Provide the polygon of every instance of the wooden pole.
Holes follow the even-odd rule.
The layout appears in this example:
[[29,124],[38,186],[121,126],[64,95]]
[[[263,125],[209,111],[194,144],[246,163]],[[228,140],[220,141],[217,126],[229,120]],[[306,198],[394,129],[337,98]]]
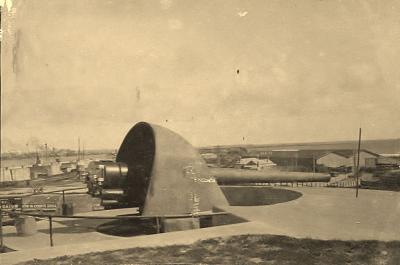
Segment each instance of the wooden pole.
[[356,173],[356,198],[358,197],[358,193],[359,179],[359,166],[360,154],[361,138],[361,128],[359,128],[359,136],[358,143],[357,156]]
[[316,161],[314,153],[313,156],[313,173],[316,173]]
[[62,213],[63,215],[67,215],[66,205],[65,200],[65,192],[66,191],[62,190]]
[[52,247],[54,246],[53,241],[53,236],[52,221],[52,216],[49,216],[49,226],[50,242],[50,246]]
[[48,148],[47,150],[48,147],[46,142],[45,144],[45,160],[47,165],[48,163]]
[[80,161],[80,137],[78,137],[78,147],[77,160]]
[[156,223],[157,229],[157,233],[160,233],[161,231],[160,222],[159,217],[156,217]]
[[3,249],[3,228],[2,230],[3,223],[3,219],[2,221],[3,215],[1,208],[0,211],[0,254]]

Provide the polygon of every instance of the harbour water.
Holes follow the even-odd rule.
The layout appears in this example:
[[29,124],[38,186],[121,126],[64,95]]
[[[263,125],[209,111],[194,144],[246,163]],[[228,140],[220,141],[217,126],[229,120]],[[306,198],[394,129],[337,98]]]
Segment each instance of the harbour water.
[[[10,167],[14,167],[29,166],[35,163],[36,162],[36,158],[21,158],[19,159],[1,159],[1,168]],[[41,162],[44,164],[49,164],[55,162],[57,158],[58,159],[62,162],[74,161],[78,160],[76,155],[72,156],[50,157],[46,158],[48,159],[41,157]],[[85,159],[99,160],[100,159],[116,159],[110,154],[98,154],[96,155],[85,155]]]

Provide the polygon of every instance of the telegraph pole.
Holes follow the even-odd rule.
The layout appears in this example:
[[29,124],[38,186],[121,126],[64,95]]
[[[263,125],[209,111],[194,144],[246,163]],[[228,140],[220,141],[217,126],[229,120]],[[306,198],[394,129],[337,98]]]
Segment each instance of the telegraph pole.
[[313,154],[313,159],[312,157],[313,161],[313,173],[316,173],[316,160],[314,152]]
[[78,150],[77,159],[79,162],[80,158],[80,137],[78,137]]
[[45,144],[45,160],[47,165],[48,161],[48,148],[47,150],[48,147],[46,142]]
[[361,138],[361,128],[359,128],[359,136],[358,143],[357,156],[356,173],[356,199],[358,196],[359,180],[359,166],[360,154]]

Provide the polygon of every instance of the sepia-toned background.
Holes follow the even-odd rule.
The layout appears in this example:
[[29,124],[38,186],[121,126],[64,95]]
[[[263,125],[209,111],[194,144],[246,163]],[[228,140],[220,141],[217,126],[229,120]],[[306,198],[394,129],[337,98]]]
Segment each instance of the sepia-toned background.
[[179,133],[196,146],[224,144],[274,143],[343,140],[355,139],[361,125],[364,139],[398,138],[400,134],[400,2],[396,1],[188,1],[163,0],[159,1],[22,0],[2,1],[2,86],[1,93],[2,151],[23,150],[29,144],[45,142],[59,148],[76,148],[77,136],[81,137],[88,148],[117,148],[126,132],[134,123],[143,120],[165,126]]

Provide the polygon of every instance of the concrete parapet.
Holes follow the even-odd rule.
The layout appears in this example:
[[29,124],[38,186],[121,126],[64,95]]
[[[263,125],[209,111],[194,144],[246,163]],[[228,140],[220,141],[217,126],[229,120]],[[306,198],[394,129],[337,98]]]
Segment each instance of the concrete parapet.
[[15,221],[15,225],[18,237],[19,236],[25,236],[34,235],[37,231],[36,225],[36,221],[34,217],[30,216],[19,216],[21,217],[16,217]]
[[199,218],[194,217],[192,218],[175,218],[163,219],[162,224],[162,228],[163,232],[183,231],[184,230],[199,229],[200,227],[200,222]]
[[[220,215],[213,215],[212,218],[212,226],[217,226],[233,224],[239,223],[248,222],[248,220],[242,217],[235,215],[231,213],[226,213],[228,214]],[[215,207],[214,206],[212,211],[216,213],[220,212],[224,212],[225,211],[221,208]]]
[[70,194],[72,195],[66,195],[65,198],[66,204],[68,204],[70,209],[68,210],[70,211],[74,214],[79,213],[89,212],[93,210],[93,199],[90,195],[86,194],[78,194],[74,195]]

